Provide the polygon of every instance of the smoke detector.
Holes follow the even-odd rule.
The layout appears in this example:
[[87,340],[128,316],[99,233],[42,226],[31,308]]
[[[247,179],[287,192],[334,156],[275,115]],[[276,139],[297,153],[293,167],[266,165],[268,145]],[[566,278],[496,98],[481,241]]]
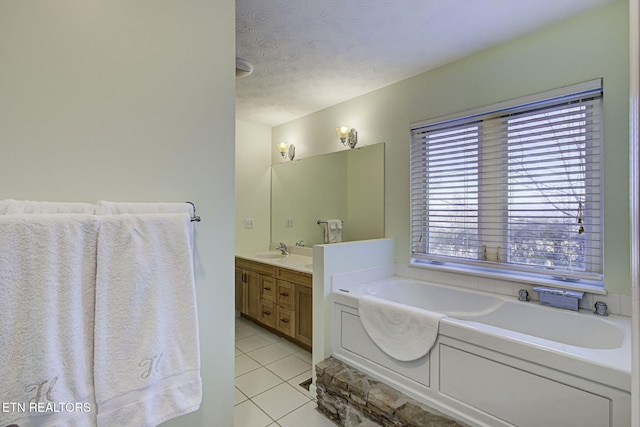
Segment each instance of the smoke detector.
[[245,77],[251,74],[253,70],[253,68],[251,64],[247,61],[241,58],[236,57],[236,78],[240,78]]

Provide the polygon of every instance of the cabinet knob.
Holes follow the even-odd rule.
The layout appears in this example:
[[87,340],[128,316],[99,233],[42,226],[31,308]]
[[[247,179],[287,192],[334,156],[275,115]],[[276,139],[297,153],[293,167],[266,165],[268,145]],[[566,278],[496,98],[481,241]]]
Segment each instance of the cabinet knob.
[[287,293],[280,293],[281,296],[287,297],[290,295]]
[[285,323],[289,323],[289,319],[280,319],[281,322],[287,324]]
[[272,315],[271,314],[271,312],[265,311],[264,310],[263,315],[268,316]]
[[270,291],[271,289],[271,287],[265,287],[263,288],[267,291]]

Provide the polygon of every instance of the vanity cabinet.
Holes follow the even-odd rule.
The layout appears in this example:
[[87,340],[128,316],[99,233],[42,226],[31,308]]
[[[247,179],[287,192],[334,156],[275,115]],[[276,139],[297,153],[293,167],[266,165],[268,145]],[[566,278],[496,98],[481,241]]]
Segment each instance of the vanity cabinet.
[[244,316],[293,341],[304,348],[310,350],[312,342],[312,274],[306,273],[236,257],[236,307]]

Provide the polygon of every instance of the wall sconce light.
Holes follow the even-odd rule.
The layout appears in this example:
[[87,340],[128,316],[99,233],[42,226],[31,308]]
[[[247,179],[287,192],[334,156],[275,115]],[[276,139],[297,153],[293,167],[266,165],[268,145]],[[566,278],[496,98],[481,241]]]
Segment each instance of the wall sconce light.
[[281,142],[277,144],[278,149],[282,158],[286,160],[288,158],[289,160],[293,160],[295,156],[295,146],[292,144],[288,144],[285,142]]
[[353,128],[342,126],[335,129],[343,145],[348,146],[352,149],[357,145],[357,131]]

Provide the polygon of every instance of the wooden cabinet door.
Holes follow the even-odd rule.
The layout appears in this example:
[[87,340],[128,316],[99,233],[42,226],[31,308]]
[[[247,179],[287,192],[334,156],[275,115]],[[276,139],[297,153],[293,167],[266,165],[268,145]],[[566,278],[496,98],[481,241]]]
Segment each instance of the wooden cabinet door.
[[245,276],[247,288],[247,310],[246,312],[247,316],[258,319],[260,315],[260,305],[261,283],[261,278],[259,274],[255,272],[251,271],[245,271]]
[[296,319],[295,324],[295,337],[298,341],[311,346],[312,342],[312,325],[313,321],[312,310],[313,305],[312,296],[312,288],[300,285],[295,285],[295,315]]
[[245,296],[247,295],[246,285],[244,279],[244,270],[240,268],[235,268],[235,308],[243,314],[246,314],[246,300]]

